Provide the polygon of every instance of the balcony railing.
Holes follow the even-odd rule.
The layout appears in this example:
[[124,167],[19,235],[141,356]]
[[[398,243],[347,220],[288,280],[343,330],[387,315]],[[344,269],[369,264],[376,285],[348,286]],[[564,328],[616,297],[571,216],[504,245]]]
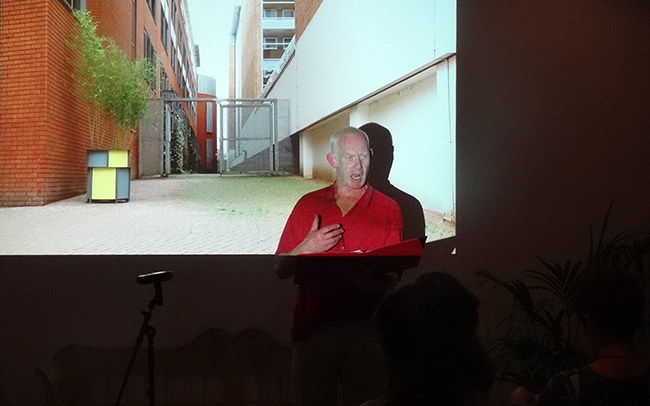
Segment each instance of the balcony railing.
[[292,17],[263,17],[262,28],[265,30],[295,30],[295,19]]
[[264,66],[265,69],[269,69],[274,65],[271,74],[267,76],[267,71],[265,70],[263,72],[263,84],[262,89],[263,93],[263,97],[266,97],[269,91],[272,87],[274,82],[280,75],[293,56],[295,52],[295,39],[292,40],[285,49],[284,53],[283,53],[281,58],[277,62],[276,64],[274,60],[268,60],[268,65]]

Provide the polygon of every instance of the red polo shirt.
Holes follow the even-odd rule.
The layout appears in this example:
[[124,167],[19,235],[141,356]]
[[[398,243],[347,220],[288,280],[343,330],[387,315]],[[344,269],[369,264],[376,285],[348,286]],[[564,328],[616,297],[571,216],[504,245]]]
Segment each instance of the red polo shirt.
[[276,254],[290,251],[298,245],[305,237],[311,228],[315,215],[321,215],[321,228],[333,224],[340,223],[344,231],[342,240],[329,251],[350,251],[374,249],[401,242],[402,238],[402,217],[398,204],[387,196],[369,186],[353,208],[344,217],[335,201],[335,183],[330,186],[310,193],[302,197],[295,206],[286,224],[277,249]]
[[[340,222],[344,231],[342,240],[328,252],[338,251],[345,252],[370,250],[398,243],[402,240],[402,217],[399,207],[395,201],[370,186],[353,207],[343,216],[335,201],[335,184],[328,187],[315,191],[304,196],[298,201],[288,219],[275,254],[291,251],[302,241],[310,230],[315,216],[321,215],[321,227]],[[371,318],[379,301],[385,296],[382,292],[367,292],[346,280],[329,278],[315,283],[300,285],[294,317],[294,325],[292,336],[295,342],[304,338],[311,332],[326,323],[341,320],[358,320]]]

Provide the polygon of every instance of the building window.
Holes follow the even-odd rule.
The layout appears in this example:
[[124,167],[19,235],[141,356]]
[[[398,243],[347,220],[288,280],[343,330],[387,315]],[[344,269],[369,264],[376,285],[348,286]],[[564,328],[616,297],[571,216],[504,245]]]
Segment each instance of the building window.
[[176,48],[174,40],[172,38],[171,49],[170,62],[172,66],[172,70],[175,74],[176,70],[175,66],[176,64]]
[[171,88],[169,82],[168,76],[163,67],[161,70],[161,90],[163,91],[167,90],[171,90]]
[[156,5],[157,0],[146,0],[153,18],[155,24],[156,22],[157,24],[156,16],[157,18],[156,7],[157,3]]
[[85,10],[85,0],[61,0],[62,2],[72,10]]
[[293,37],[283,37],[282,41],[283,45],[284,48],[288,48],[289,44],[290,44]]
[[275,9],[264,9],[263,12],[264,13],[263,16],[265,18],[277,18],[277,10]]
[[195,63],[197,68],[201,66],[200,57],[200,52],[199,45],[194,45],[194,47]]
[[213,118],[213,107],[214,107],[212,102],[206,102],[206,132],[209,133],[213,133],[213,125],[214,127]]
[[285,9],[283,10],[282,11],[282,17],[285,18],[294,18],[295,14],[293,9]]
[[278,49],[277,48],[277,38],[273,37],[264,37],[263,41],[264,41],[263,49],[268,50]]
[[172,24],[175,28],[176,27],[177,17],[177,9],[176,2],[174,1],[172,1]]
[[157,67],[157,57],[155,49],[149,36],[145,28],[144,35],[144,58],[150,66],[150,69],[152,69],[151,74],[145,78],[153,91],[156,92],[157,88],[157,73],[156,75]]
[[161,21],[161,39],[165,52],[169,53],[169,45],[168,47],[169,41],[169,24],[165,15],[163,15],[163,17]]

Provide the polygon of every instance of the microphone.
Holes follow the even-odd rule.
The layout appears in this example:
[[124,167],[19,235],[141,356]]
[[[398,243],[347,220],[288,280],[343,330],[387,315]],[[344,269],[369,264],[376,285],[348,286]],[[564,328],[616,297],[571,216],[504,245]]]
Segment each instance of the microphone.
[[157,283],[165,281],[172,279],[174,275],[174,271],[160,271],[151,273],[139,275],[137,278],[137,284],[148,284]]

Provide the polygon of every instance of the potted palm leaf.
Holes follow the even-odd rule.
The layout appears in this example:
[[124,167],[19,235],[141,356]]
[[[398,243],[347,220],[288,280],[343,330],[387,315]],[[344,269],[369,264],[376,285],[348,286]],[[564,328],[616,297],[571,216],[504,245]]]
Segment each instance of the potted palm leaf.
[[[478,276],[493,289],[505,292],[511,303],[511,311],[500,322],[501,337],[492,342],[491,350],[499,381],[525,387],[530,392],[539,393],[552,377],[562,371],[584,365],[589,358],[588,349],[574,306],[577,283],[582,273],[587,272],[594,266],[607,268],[617,272],[633,272],[644,283],[647,298],[649,285],[645,282],[649,275],[650,233],[622,232],[609,239],[604,238],[611,208],[610,204],[597,240],[590,228],[590,249],[584,261],[568,260],[562,263],[547,261],[540,258],[541,268],[526,270],[521,278],[504,280],[485,270],[477,271]],[[646,310],[645,327],[641,330],[638,340],[642,350],[648,351],[648,319]]]

